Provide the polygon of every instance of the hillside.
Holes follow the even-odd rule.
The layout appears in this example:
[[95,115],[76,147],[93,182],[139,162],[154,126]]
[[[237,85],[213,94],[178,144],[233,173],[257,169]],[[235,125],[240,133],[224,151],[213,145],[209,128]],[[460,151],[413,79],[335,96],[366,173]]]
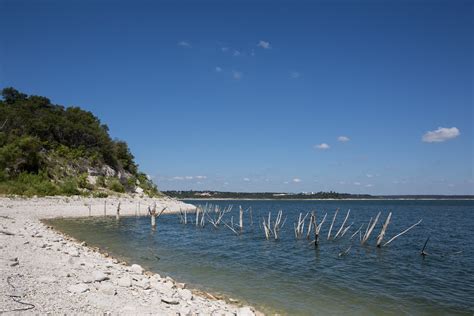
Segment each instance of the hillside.
[[62,194],[67,195],[77,194],[103,196],[113,193],[143,193],[153,196],[159,194],[157,187],[140,171],[126,142],[111,138],[107,125],[101,123],[99,119],[90,112],[77,107],[68,107],[52,104],[47,97],[24,94],[12,88],[2,89],[0,104],[0,194],[37,195],[41,196]]

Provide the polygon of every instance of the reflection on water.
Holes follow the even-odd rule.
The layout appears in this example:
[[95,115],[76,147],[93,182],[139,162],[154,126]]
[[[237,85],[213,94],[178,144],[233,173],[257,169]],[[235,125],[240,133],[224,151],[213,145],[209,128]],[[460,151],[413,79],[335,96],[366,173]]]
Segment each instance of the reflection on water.
[[[244,233],[238,237],[224,226],[216,229],[208,223],[203,229],[191,224],[181,225],[176,215],[164,215],[159,218],[156,232],[151,230],[149,218],[123,217],[118,223],[112,218],[59,219],[52,221],[53,225],[72,236],[105,250],[130,262],[136,262],[151,270],[174,277],[197,287],[239,298],[264,310],[290,314],[312,315],[319,314],[394,314],[417,314],[436,315],[473,313],[474,281],[474,253],[473,248],[474,201],[208,201],[223,206],[230,204],[253,208],[254,225],[250,226],[247,213],[244,219]],[[299,213],[317,209],[319,217],[328,211],[328,217],[322,229],[320,246],[317,250],[305,239],[295,240],[293,226]],[[271,211],[274,215],[280,208],[288,218],[279,241],[267,241],[258,222]],[[382,250],[374,247],[376,236],[389,210],[393,212],[392,221],[388,228],[386,240],[421,219],[423,223]],[[366,248],[361,246],[357,235],[351,242],[348,237],[379,211],[384,212]],[[334,211],[338,206],[341,210],[333,227],[333,235],[342,223],[347,209],[352,209],[348,224],[355,222],[341,241],[326,241],[327,234]],[[430,239],[427,250],[430,255],[423,259],[420,252],[428,235]],[[239,217],[235,206],[233,213],[226,215],[226,220]],[[338,256],[352,244],[352,248],[346,256]],[[201,205],[207,201],[189,201]]]

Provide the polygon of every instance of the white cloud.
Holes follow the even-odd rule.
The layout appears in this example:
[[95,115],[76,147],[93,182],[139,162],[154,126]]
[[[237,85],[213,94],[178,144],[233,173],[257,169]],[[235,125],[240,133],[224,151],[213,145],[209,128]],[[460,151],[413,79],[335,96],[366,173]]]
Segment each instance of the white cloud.
[[242,79],[243,74],[241,72],[237,71],[233,71],[232,73],[232,77],[236,80],[238,80]]
[[315,148],[322,150],[326,150],[330,148],[330,146],[326,143],[322,143],[318,145],[315,145]]
[[241,55],[241,52],[237,50],[234,50],[233,55],[233,56],[237,57]]
[[353,184],[357,186],[360,186],[362,184],[359,182],[354,182]]
[[455,127],[450,128],[446,128],[440,127],[436,130],[427,132],[423,135],[422,140],[424,142],[443,142],[450,139],[454,138],[460,135],[460,133],[459,129]]
[[173,180],[184,180],[184,177],[180,176],[176,176],[171,179]]
[[218,72],[222,72],[223,69],[221,67],[217,66],[216,68],[215,66],[215,71]]
[[199,176],[195,176],[196,179],[207,179],[207,176],[197,175]]
[[290,73],[290,77],[293,79],[297,79],[301,77],[301,73],[297,72],[298,71],[293,71]]
[[371,174],[366,174],[367,178],[371,178],[375,176]]
[[270,43],[267,41],[260,40],[258,44],[257,45],[257,46],[262,48],[265,49],[270,49],[271,47]]
[[186,41],[180,41],[179,43],[178,41],[178,46],[189,48],[192,47],[190,43]]
[[248,182],[250,182],[250,179],[248,178],[243,178],[243,181]]
[[221,48],[222,52],[226,52],[230,49],[227,47],[223,47]]
[[373,187],[373,185],[372,184],[368,184],[364,186],[368,188]]
[[294,178],[292,181],[292,182],[297,183],[301,182],[302,180],[298,178]]
[[340,136],[336,139],[340,142],[346,142],[350,141],[350,138],[346,136]]
[[191,176],[185,176],[185,179],[187,180],[191,180],[195,177]]

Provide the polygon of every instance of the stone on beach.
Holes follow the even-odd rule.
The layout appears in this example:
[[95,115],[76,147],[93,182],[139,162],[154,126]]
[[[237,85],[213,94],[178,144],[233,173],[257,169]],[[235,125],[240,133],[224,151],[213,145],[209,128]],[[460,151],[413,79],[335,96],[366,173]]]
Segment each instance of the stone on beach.
[[[107,258],[96,248],[88,247],[85,243],[57,232],[49,226],[40,222],[39,218],[66,217],[79,217],[88,215],[88,209],[84,207],[85,203],[93,205],[93,215],[103,215],[104,199],[62,198],[13,199],[0,197],[0,215],[0,228],[14,232],[12,236],[0,234],[0,237],[9,242],[0,243],[0,269],[5,277],[0,279],[0,295],[21,293],[22,301],[36,305],[30,312],[34,314],[97,315],[103,314],[168,315],[236,315],[238,310],[237,306],[204,298],[185,289],[186,285],[169,278],[163,278],[158,274],[147,272],[138,264],[131,266],[114,258]],[[187,208],[186,204],[169,199],[155,200],[121,199],[123,215],[135,215],[137,204],[152,205],[155,201],[173,211]],[[107,205],[117,205],[117,198],[108,198]],[[7,276],[12,276],[10,282],[17,288],[13,290],[7,282]],[[15,220],[8,219],[4,216],[9,216]]]
[[75,294],[82,293],[83,293],[89,290],[88,286],[86,284],[80,283],[81,284],[77,284],[71,285],[66,289],[70,292]]
[[108,279],[107,275],[104,272],[100,271],[94,271],[92,275],[93,278],[95,282],[100,282]]
[[132,280],[130,276],[126,275],[118,279],[117,284],[122,287],[131,287],[132,285]]
[[140,265],[136,264],[132,264],[132,266],[130,268],[133,273],[139,274],[143,274],[144,270]]

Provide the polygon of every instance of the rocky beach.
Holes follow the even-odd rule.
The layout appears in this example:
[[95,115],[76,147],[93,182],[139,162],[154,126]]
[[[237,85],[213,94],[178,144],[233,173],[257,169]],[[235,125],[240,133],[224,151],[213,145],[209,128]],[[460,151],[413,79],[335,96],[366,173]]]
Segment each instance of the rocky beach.
[[169,277],[144,270],[140,265],[123,262],[60,233],[46,225],[40,220],[61,217],[104,216],[104,212],[109,216],[115,215],[120,202],[120,216],[146,216],[147,207],[155,205],[159,211],[166,207],[166,212],[193,211],[195,206],[168,198],[156,199],[127,196],[111,198],[58,197],[44,198],[0,198],[0,313],[65,314],[95,314],[218,315],[256,315],[254,309],[247,306],[240,306],[210,294],[187,288],[186,284],[178,282]]

